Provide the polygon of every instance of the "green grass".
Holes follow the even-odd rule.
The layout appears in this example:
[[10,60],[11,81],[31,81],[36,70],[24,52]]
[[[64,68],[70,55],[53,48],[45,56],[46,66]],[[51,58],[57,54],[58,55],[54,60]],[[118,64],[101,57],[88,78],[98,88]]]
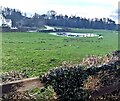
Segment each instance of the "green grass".
[[80,63],[81,59],[87,55],[103,55],[118,49],[118,37],[117,32],[112,31],[98,30],[87,30],[73,29],[74,32],[88,32],[97,34],[101,34],[105,37],[101,40],[98,40],[97,37],[91,38],[76,38],[60,37],[52,35],[45,33],[19,33],[2,33],[2,68],[3,72],[5,72],[15,70],[22,70],[27,68],[32,70],[27,73],[31,76],[36,76],[47,71],[51,68],[53,68],[61,65],[63,61],[71,61],[73,64]]

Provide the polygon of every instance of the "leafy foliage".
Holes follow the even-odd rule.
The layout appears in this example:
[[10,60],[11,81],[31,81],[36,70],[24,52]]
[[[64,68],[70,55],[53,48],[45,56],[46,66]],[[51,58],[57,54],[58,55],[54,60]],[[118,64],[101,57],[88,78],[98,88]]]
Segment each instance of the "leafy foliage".
[[22,26],[31,27],[39,27],[45,24],[52,26],[70,27],[75,28],[79,28],[96,29],[101,29],[116,30],[117,28],[117,24],[112,19],[108,18],[102,18],[88,19],[84,17],[72,16],[66,16],[68,15],[63,16],[62,14],[58,15],[56,15],[57,13],[53,10],[48,11],[47,14],[43,14],[41,15],[36,13],[30,18],[26,16],[26,12],[25,14],[21,13],[21,11],[15,9],[5,8],[4,8],[2,12],[2,14],[6,17],[4,18],[8,18],[12,20],[13,24],[13,26],[18,26],[18,27]]
[[[118,80],[116,79],[120,79],[120,60],[118,60],[112,63],[106,64],[99,67],[90,67],[86,69],[78,65],[73,67],[63,67],[54,69],[49,71],[49,72],[42,76],[41,82],[45,84],[47,88],[50,84],[52,86],[57,95],[57,97],[58,101],[78,101],[80,100],[85,101],[89,99],[92,92],[86,91],[88,90],[84,88],[84,81],[89,78],[87,77],[94,75],[92,76],[103,75],[98,78],[98,79],[100,82],[100,87],[104,86],[104,87],[109,85],[116,81]],[[109,74],[106,76],[104,75]]]

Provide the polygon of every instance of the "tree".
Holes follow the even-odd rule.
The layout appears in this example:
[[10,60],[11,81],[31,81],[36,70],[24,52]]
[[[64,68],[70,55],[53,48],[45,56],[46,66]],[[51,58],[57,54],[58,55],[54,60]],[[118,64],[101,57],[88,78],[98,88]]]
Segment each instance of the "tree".
[[52,10],[51,10],[47,12],[48,19],[52,19],[50,18],[55,17],[56,13],[57,15],[56,11]]

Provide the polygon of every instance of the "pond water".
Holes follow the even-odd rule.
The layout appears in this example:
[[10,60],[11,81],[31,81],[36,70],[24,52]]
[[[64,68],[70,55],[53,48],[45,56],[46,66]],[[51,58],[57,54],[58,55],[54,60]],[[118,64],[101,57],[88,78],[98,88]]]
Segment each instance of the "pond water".
[[48,33],[50,34],[58,36],[62,36],[71,37],[94,37],[99,36],[99,35],[91,33],[78,33],[66,32],[58,32],[54,33]]

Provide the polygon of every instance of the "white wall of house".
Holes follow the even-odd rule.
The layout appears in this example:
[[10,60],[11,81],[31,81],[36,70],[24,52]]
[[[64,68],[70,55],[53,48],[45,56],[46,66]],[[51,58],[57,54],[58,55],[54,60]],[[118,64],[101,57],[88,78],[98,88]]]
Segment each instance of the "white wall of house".
[[12,27],[12,23],[11,19],[6,19],[5,23],[7,24],[5,25],[9,25],[7,26]]
[[1,13],[0,15],[0,26],[1,28],[2,24],[4,24],[10,27],[12,27],[12,23],[11,19],[5,19],[2,15]]
[[0,14],[0,28],[2,26],[3,18],[2,14]]

